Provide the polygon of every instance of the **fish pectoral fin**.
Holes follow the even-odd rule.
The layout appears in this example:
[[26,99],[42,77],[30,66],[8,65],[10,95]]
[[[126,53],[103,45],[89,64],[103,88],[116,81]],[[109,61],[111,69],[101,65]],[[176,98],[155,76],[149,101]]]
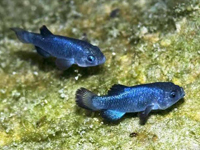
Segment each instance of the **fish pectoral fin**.
[[112,110],[105,110],[101,112],[102,117],[106,119],[107,120],[111,121],[115,121],[121,118],[125,113],[123,112]]
[[72,60],[62,59],[57,58],[56,61],[56,65],[59,69],[64,70],[68,69],[73,63],[73,61]]
[[40,32],[42,36],[46,37],[52,35],[53,35],[44,24],[40,29]]
[[47,52],[39,47],[35,46],[37,53],[46,58],[50,57],[51,55]]
[[124,92],[125,88],[126,88],[128,87],[123,85],[117,84],[116,84],[112,86],[108,92],[108,95],[115,95],[120,93],[118,92]]
[[148,115],[151,111],[154,105],[148,105],[145,109],[145,110],[139,113],[140,122],[141,124],[145,124],[146,121],[148,117]]

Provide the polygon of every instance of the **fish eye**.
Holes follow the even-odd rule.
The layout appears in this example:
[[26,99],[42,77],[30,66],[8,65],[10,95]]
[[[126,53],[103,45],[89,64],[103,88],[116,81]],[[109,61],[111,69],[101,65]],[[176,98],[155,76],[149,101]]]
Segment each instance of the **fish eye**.
[[170,98],[175,98],[176,96],[176,91],[171,91],[170,96]]
[[93,62],[95,59],[96,58],[92,55],[89,55],[87,58],[87,59],[89,62]]

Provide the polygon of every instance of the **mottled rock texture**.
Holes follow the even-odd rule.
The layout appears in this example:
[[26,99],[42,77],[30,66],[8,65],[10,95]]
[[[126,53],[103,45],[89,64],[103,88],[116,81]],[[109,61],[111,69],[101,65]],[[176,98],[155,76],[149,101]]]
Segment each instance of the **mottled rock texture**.
[[[0,148],[5,150],[10,149],[69,149],[76,150],[84,149],[93,150],[126,149],[170,150],[175,149],[200,150],[200,16],[200,0],[125,0],[121,1],[117,0],[70,0],[39,0],[0,0],[0,7],[0,129]],[[186,97],[169,109],[151,113],[146,125],[140,125],[137,114],[127,114],[117,123],[105,122],[98,113],[90,112],[76,106],[75,101],[75,93],[78,88],[83,87],[87,88],[98,94],[106,94],[112,85],[118,83],[131,86],[137,84],[148,83],[157,81],[171,81],[183,87],[186,93]],[[54,58],[44,59],[37,54],[33,46],[20,43],[13,32],[8,28],[13,27],[20,27],[37,33],[44,23],[53,33],[81,39],[86,34],[88,39],[91,43],[100,47],[107,59],[106,63],[102,66],[87,68],[82,68],[75,66],[64,72],[58,70],[54,63]]]

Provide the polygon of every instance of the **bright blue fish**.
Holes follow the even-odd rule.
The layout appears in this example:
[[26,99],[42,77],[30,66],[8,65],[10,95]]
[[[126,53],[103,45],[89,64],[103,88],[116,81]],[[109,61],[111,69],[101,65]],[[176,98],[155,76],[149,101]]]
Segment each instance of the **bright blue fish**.
[[16,34],[19,40],[24,43],[29,43],[35,45],[35,47],[38,53],[44,57],[48,57],[53,56],[57,58],[56,60],[56,64],[61,70],[65,70],[69,68],[72,64],[76,64],[81,67],[85,67],[96,66],[104,63],[106,59],[105,57],[98,47],[91,44],[85,41],[80,40],[62,36],[52,34],[46,27],[47,26],[42,26],[40,29],[40,34],[29,32],[19,28],[11,28]]
[[174,104],[179,100],[185,96],[185,92],[184,92],[183,88],[170,82],[157,82],[153,83],[140,85],[130,87],[122,85],[114,85],[110,90],[107,95],[103,96],[98,96],[84,88],[80,88],[76,93],[76,101],[77,105],[83,108],[95,111],[101,110],[102,114],[102,118],[103,117],[111,121],[114,121],[119,119],[126,113],[140,112],[140,119],[144,121],[152,110],[163,110],[168,108]]

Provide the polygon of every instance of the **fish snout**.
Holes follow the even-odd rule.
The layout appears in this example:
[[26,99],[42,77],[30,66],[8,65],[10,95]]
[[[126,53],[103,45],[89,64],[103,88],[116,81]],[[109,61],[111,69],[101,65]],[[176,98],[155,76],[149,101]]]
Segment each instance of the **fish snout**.
[[106,59],[104,55],[101,60],[100,59],[99,64],[101,64],[105,63]]
[[181,86],[181,94],[183,98],[185,96],[185,92],[183,88]]

